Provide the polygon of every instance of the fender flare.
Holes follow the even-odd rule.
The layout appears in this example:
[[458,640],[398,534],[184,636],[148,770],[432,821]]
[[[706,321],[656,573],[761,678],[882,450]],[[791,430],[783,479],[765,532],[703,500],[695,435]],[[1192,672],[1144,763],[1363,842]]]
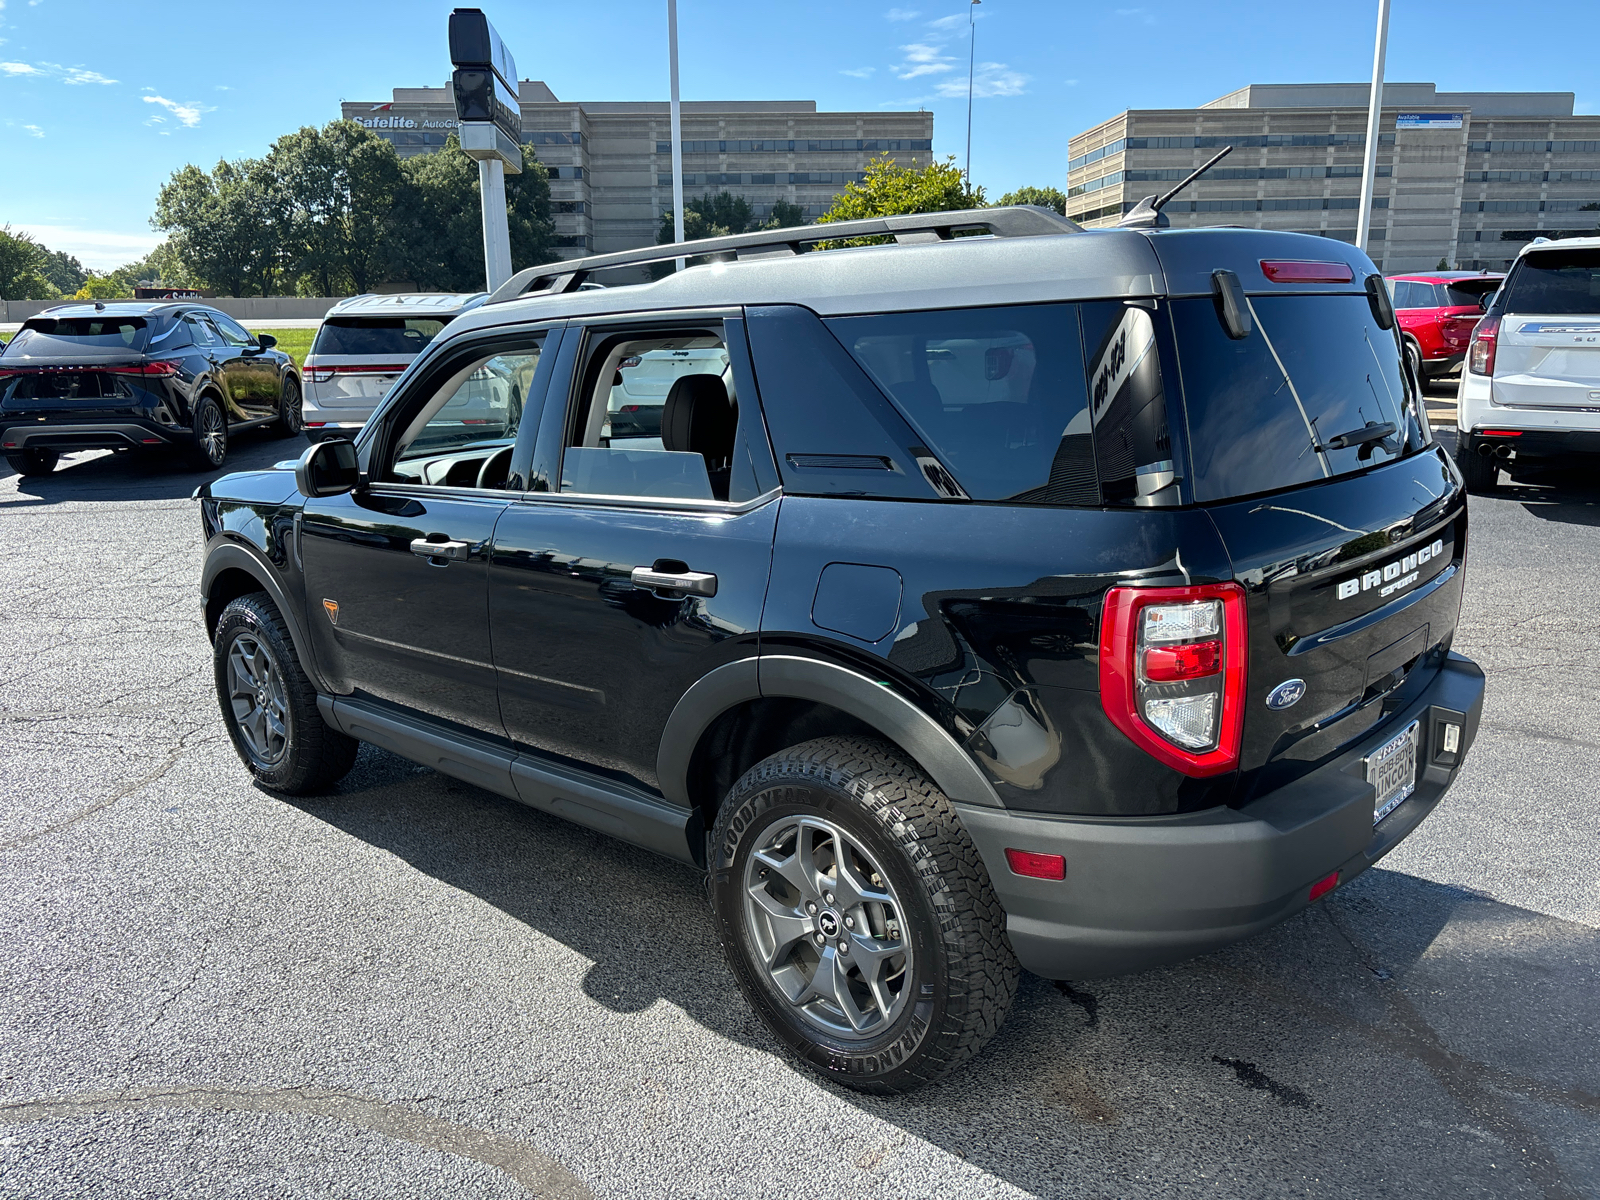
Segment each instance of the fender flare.
[[[208,606],[212,589],[218,576],[228,569],[239,569],[252,576],[269,596],[287,625],[296,655],[302,667],[320,693],[330,694],[333,690],[321,675],[303,619],[303,613],[289,599],[271,566],[255,548],[243,543],[230,541],[214,547],[206,554],[201,581],[202,611]],[[205,633],[209,641],[213,631],[208,628]]]
[[1000,809],[1004,804],[969,753],[936,721],[897,692],[856,671],[820,659],[791,655],[764,655],[719,666],[695,683],[677,703],[663,731],[656,771],[664,797],[674,804],[692,807],[686,781],[691,758],[703,732],[722,714],[742,702],[765,697],[784,697],[809,700],[829,705],[870,725],[909,754],[952,801]]

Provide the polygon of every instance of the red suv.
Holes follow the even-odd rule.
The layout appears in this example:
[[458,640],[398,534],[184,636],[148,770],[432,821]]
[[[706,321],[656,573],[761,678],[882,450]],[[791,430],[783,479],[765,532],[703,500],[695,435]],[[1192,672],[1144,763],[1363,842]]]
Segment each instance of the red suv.
[[1468,348],[1472,332],[1487,305],[1489,296],[1500,286],[1503,274],[1439,271],[1387,277],[1394,304],[1403,333],[1408,356],[1421,375],[1431,377],[1448,373],[1460,365]]

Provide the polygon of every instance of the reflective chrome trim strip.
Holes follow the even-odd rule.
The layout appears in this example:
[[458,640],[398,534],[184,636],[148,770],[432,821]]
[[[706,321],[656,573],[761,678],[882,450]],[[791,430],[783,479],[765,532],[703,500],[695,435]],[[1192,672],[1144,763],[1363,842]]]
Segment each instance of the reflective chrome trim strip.
[[532,492],[514,494],[515,502],[523,504],[551,504],[691,512],[708,515],[740,515],[757,509],[781,496],[782,488],[775,488],[744,502],[734,503],[722,501],[569,493]]
[[354,631],[342,626],[335,626],[337,632],[336,636],[347,636],[404,651],[490,670],[494,669],[492,664],[390,640]]
[[605,692],[599,689],[591,688],[535,674],[516,670],[503,666],[497,666],[496,671],[545,684],[584,693],[596,697],[601,704],[605,704]]

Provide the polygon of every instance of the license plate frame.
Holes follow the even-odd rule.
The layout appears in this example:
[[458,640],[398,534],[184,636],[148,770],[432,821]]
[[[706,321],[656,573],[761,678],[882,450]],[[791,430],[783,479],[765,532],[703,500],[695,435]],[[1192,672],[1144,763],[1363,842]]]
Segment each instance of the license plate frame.
[[1367,781],[1375,788],[1373,825],[1377,825],[1415,791],[1419,752],[1420,720],[1414,720],[1403,731],[1387,741],[1363,759]]

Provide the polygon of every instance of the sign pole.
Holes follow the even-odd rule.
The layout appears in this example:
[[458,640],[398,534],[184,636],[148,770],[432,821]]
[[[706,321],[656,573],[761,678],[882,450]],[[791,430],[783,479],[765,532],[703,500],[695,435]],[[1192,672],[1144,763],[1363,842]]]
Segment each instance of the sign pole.
[[[674,236],[676,242],[682,243],[685,239],[684,202],[682,171],[682,148],[678,58],[676,0],[667,0],[669,56],[671,164],[673,192]],[[676,259],[675,270],[684,270],[685,259]]]
[[487,290],[494,292],[511,277],[512,271],[504,176],[504,162],[499,157],[478,159],[482,214]]
[[1372,204],[1375,186],[1375,169],[1378,144],[1389,17],[1390,0],[1379,0],[1379,12],[1364,153],[1365,157],[1360,198],[1356,242],[1358,248],[1366,252],[1370,233]]

